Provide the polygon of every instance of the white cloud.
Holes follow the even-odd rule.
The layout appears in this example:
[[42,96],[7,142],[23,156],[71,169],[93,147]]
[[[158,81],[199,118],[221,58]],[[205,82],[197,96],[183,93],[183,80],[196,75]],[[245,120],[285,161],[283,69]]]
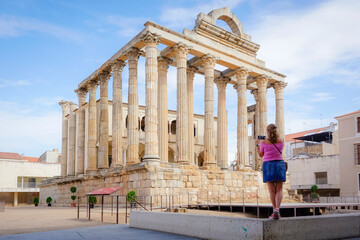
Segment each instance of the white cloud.
[[84,40],[84,36],[80,33],[76,31],[45,22],[37,20],[38,19],[18,17],[9,15],[0,15],[0,37],[18,37],[30,34],[32,32],[38,32],[43,33],[54,36],[60,39],[70,40],[77,42],[81,42]]
[[221,8],[227,6],[232,8],[238,5],[243,0],[212,0],[210,1],[197,1],[198,4],[193,7],[186,8],[184,7],[165,7],[162,12],[160,16],[160,20],[165,23],[167,27],[172,28],[181,28],[194,26],[195,21],[196,17],[200,12],[207,13],[214,9]]
[[343,70],[340,66],[345,61],[360,57],[360,29],[358,25],[360,21],[360,1],[354,0],[337,0],[326,2],[305,10],[299,10],[289,11],[282,13],[277,12],[276,15],[256,16],[257,22],[254,30],[250,32],[255,42],[259,42],[262,46],[259,52],[259,58],[263,59],[268,62],[268,67],[285,74],[289,83],[289,89],[293,89],[300,86],[300,82]]
[[317,102],[328,101],[333,99],[336,98],[329,93],[317,92],[319,93],[314,93],[313,96],[310,101],[315,102]]
[[107,23],[114,25],[119,28],[118,29],[117,33],[119,36],[126,37],[133,37],[139,33],[144,26],[142,25],[148,20],[144,18],[131,18],[125,17],[118,15],[111,15],[106,18]]
[[53,110],[47,111],[44,110],[40,111],[12,102],[2,102],[0,104],[0,129],[1,134],[0,143],[1,148],[0,151],[23,153],[26,155],[38,156],[47,150],[60,147],[61,135],[61,112]]
[[27,80],[0,80],[0,88],[9,87],[13,87],[30,86],[34,84],[31,81]]

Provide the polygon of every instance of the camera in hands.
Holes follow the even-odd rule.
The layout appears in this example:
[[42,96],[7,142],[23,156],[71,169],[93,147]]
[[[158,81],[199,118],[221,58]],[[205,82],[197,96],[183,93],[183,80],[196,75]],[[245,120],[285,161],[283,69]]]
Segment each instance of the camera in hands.
[[265,140],[266,137],[264,136],[259,135],[258,138],[260,140]]

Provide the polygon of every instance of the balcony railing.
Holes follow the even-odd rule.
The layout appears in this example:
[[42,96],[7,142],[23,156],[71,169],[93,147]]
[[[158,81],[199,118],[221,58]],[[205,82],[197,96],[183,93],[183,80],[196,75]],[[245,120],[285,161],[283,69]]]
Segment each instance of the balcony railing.
[[21,183],[23,182],[18,182],[18,183],[17,187],[20,188],[37,188],[37,183],[35,182],[25,182]]

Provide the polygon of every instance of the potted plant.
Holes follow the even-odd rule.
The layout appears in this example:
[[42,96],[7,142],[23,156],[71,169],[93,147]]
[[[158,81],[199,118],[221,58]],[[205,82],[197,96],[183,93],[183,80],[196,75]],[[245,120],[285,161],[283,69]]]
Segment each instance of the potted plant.
[[130,202],[131,206],[131,208],[135,208],[136,206],[136,194],[134,190],[132,190],[128,192],[127,197],[127,201]]
[[51,197],[47,197],[46,201],[49,207],[51,206],[52,198]]
[[313,185],[311,188],[311,202],[319,202],[318,193],[317,194],[318,187],[317,185]]
[[35,197],[33,200],[33,205],[34,203],[35,207],[37,207],[39,203],[39,198]]
[[97,200],[96,196],[89,196],[88,202],[89,201],[90,208],[94,208],[94,204],[98,203],[97,202]]
[[77,188],[73,186],[73,187],[70,188],[70,190],[73,195],[72,194],[71,199],[73,202],[71,203],[71,207],[76,207],[76,202],[75,204],[76,196],[74,195],[77,190]]

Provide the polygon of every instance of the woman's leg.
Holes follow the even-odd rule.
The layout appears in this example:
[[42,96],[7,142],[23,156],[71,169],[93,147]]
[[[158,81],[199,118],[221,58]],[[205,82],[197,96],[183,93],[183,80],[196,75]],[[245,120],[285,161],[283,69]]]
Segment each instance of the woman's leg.
[[274,211],[276,207],[276,198],[275,200],[276,194],[276,189],[274,183],[275,182],[267,182],[268,189],[270,194],[270,197],[272,204]]
[[281,181],[277,181],[276,184],[276,194],[275,196],[276,208],[280,208],[281,203],[283,196],[283,182]]

